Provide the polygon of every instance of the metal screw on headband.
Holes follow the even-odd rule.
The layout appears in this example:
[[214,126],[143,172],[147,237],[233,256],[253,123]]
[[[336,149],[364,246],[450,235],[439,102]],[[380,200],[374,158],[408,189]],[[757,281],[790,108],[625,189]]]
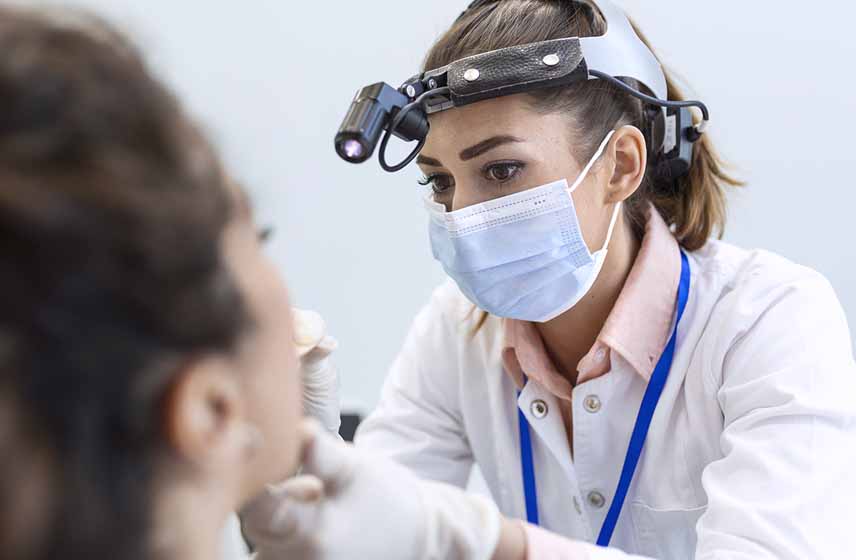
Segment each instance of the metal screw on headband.
[[404,107],[398,112],[385,132],[380,144],[378,156],[379,162],[381,166],[385,171],[393,173],[401,170],[408,165],[415,159],[426,143],[427,135],[419,140],[418,144],[406,158],[396,165],[389,165],[386,159],[386,151],[388,144],[390,138],[411,111],[417,108],[423,108],[424,101],[430,97],[438,95],[448,95],[450,92],[450,88],[444,87],[431,90],[425,92],[412,102]]

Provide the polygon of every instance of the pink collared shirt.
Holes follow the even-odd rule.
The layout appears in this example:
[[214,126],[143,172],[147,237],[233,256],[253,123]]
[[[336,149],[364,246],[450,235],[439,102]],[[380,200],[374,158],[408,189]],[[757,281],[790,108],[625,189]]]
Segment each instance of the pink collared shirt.
[[[678,243],[659,213],[651,207],[641,247],[627,280],[594,345],[578,364],[578,384],[606,374],[611,369],[610,350],[618,354],[641,376],[648,381],[668,341],[675,308],[675,302],[680,274],[680,251]],[[504,368],[518,386],[522,388],[524,374],[537,382],[559,398],[570,401],[573,389],[569,381],[560,374],[546,352],[542,339],[533,323],[514,320],[504,320],[505,337],[502,354]]]
[[[594,345],[578,365],[578,384],[608,373],[611,369],[610,350],[617,353],[641,376],[648,381],[668,341],[673,318],[680,273],[680,255],[678,243],[659,213],[652,206],[641,247],[627,280]],[[504,320],[505,340],[502,355],[505,369],[519,387],[523,387],[523,374],[535,380],[559,398],[571,401],[573,388],[568,380],[561,375],[547,354],[542,340],[534,324],[515,320]],[[527,558],[540,560],[557,559],[582,560],[589,557],[590,545],[569,540],[528,524],[523,524],[527,542]]]

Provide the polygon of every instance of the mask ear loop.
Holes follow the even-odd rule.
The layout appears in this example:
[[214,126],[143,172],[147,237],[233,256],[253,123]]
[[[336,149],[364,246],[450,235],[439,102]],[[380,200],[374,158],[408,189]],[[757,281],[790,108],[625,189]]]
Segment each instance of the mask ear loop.
[[582,171],[572,186],[567,189],[569,195],[578,188],[580,184],[584,181],[593,166],[597,163],[607,147],[609,142],[616,131],[612,129],[600,145],[598,149]]
[[616,203],[610,223],[608,230],[606,239],[601,251],[606,252],[609,244],[612,238],[614,230],[622,203],[622,200]]
[[[611,130],[602,142],[592,158],[584,168],[577,179],[572,186],[566,191],[570,197],[572,193],[584,181],[591,169],[599,160],[605,151],[610,141],[616,130]],[[611,218],[605,242],[600,251],[606,251],[611,240],[622,203],[622,201],[617,202]]]

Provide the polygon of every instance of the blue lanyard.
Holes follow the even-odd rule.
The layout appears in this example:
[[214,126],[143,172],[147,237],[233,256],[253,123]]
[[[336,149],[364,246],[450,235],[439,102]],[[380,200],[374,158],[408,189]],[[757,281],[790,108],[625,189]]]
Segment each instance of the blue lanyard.
[[[661,395],[673,361],[676,346],[677,330],[687,304],[690,288],[690,269],[688,260],[685,254],[681,251],[681,272],[677,303],[677,318],[674,330],[651,376],[638,413],[615,494],[597,540],[597,544],[604,547],[608,546],[612,536],[641,454],[654,412]],[[524,493],[528,523],[539,525],[539,519],[534,466],[529,424],[522,410],[518,410]]]

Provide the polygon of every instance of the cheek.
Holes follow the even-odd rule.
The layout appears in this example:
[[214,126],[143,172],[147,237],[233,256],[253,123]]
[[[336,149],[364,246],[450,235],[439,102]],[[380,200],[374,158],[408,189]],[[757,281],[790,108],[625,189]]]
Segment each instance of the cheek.
[[289,364],[281,373],[275,382],[278,386],[273,388],[268,394],[267,409],[270,413],[266,419],[267,431],[265,435],[266,446],[275,480],[292,474],[297,465],[299,451],[298,432],[299,424],[303,415],[302,406],[302,386],[297,365]]
[[302,410],[300,377],[293,337],[292,314],[285,284],[276,267],[259,249],[254,229],[240,224],[227,235],[227,257],[241,290],[253,324],[245,335],[237,361],[237,367],[244,387],[246,420],[261,432],[262,445],[252,462],[249,475],[258,489],[265,483],[281,480],[294,471],[299,451],[298,431]]
[[250,372],[248,382],[248,418],[261,432],[263,444],[258,463],[261,469],[260,476],[269,482],[279,480],[293,473],[296,467],[299,450],[298,430],[302,412],[302,389],[298,364],[294,347],[289,337],[277,342],[271,340],[257,348],[255,371]]
[[572,195],[576,212],[586,245],[592,253],[601,248],[605,235],[605,228],[602,223],[603,205],[599,203],[597,195],[597,186],[592,178],[588,178],[576,189]]
[[[263,408],[268,412],[265,423],[269,432],[266,439],[278,469],[277,475],[290,474],[296,465],[298,451],[297,436],[299,422],[303,415],[302,404],[302,385],[300,369],[293,337],[292,311],[287,302],[271,320],[279,323],[270,332],[276,334],[265,341],[268,346],[266,351],[268,366],[265,370],[267,391],[259,397],[265,402]],[[282,462],[276,459],[281,456]]]
[[247,360],[251,363],[248,382],[252,385],[248,391],[251,396],[248,415],[262,433],[264,444],[262,461],[265,471],[262,476],[271,480],[280,479],[293,472],[297,462],[299,422],[302,416],[302,387],[296,349],[293,339],[292,312],[284,285],[272,265],[258,268],[258,288],[254,304],[255,328],[252,350],[248,353]]

